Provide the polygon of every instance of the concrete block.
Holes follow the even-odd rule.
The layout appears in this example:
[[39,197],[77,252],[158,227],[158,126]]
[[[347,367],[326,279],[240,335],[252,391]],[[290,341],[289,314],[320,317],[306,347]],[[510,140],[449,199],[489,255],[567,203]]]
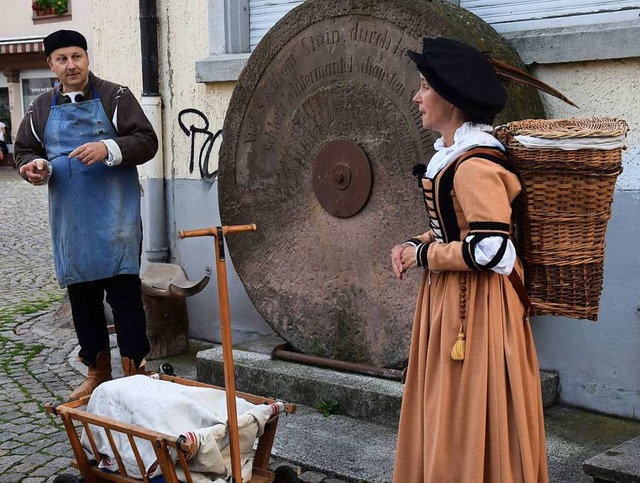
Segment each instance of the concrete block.
[[[269,353],[235,349],[233,352],[237,391],[279,399],[298,404],[313,407],[324,401],[338,401],[338,413],[344,415],[371,422],[397,427],[399,418],[402,395],[404,386],[400,382],[338,371],[279,360],[272,360]],[[205,351],[197,352],[197,380],[207,383],[224,386],[222,347],[217,347]],[[544,407],[549,407],[556,402],[558,388],[558,374],[547,371],[541,371],[541,381]]]
[[586,474],[592,477],[594,481],[623,483],[640,482],[640,436],[613,448],[605,451],[587,460],[583,464],[583,468]]
[[[266,397],[270,397],[308,406],[314,407],[323,401],[339,401],[338,413],[360,419],[393,426],[398,424],[403,385],[399,382],[380,379],[361,375],[338,372],[333,370],[271,359],[270,355],[246,351],[233,350],[237,390]],[[197,353],[197,376],[199,381],[217,385],[224,385],[222,349],[220,347]]]

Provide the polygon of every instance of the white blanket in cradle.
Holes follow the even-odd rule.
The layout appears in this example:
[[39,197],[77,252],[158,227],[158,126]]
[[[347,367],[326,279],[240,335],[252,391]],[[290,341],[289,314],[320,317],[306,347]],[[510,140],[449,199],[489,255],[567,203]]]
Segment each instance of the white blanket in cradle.
[[[190,456],[189,469],[195,482],[226,482],[231,472],[230,452],[227,426],[226,397],[224,390],[187,386],[142,375],[136,375],[103,383],[93,392],[87,407],[87,412],[112,419],[120,423],[125,423],[175,436],[183,435],[196,443],[196,453]],[[256,438],[263,434],[265,424],[271,416],[284,410],[284,404],[256,405],[236,397],[243,481],[250,480],[253,461],[253,449]],[[90,425],[100,456],[99,466],[110,471],[118,471],[118,466],[104,429],[98,426]],[[125,433],[111,431],[127,472],[131,477],[142,478],[135,456]],[[160,475],[160,470],[151,442],[135,438],[148,478]],[[94,459],[89,441],[83,429],[81,440],[89,459]],[[176,466],[177,477],[184,481],[182,471]],[[177,461],[177,455],[171,450],[173,461]]]

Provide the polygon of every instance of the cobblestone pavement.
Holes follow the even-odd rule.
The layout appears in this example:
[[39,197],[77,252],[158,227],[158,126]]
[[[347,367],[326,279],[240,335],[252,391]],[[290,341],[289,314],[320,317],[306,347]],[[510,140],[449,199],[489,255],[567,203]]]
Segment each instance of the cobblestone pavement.
[[34,322],[59,306],[63,293],[55,279],[49,236],[47,190],[31,186],[20,179],[13,169],[2,168],[0,175],[0,310],[0,483],[52,481],[54,475],[68,468],[71,451],[61,424],[44,412],[44,405],[67,394],[70,386],[82,377],[66,363],[67,354],[76,346],[73,329],[63,327],[40,327]]
[[[21,180],[13,169],[0,168],[0,429],[0,483],[51,483],[58,474],[67,473],[78,475],[77,471],[69,466],[72,454],[68,439],[59,418],[45,414],[44,405],[49,402],[61,402],[84,377],[69,363],[69,356],[76,347],[75,333],[67,317],[55,317],[54,313],[60,306],[65,292],[58,287],[55,277],[49,235],[47,189],[40,187],[34,187]],[[301,475],[304,480],[313,483],[339,483],[343,481],[313,472],[306,472]],[[283,460],[272,461],[272,466],[289,463]]]

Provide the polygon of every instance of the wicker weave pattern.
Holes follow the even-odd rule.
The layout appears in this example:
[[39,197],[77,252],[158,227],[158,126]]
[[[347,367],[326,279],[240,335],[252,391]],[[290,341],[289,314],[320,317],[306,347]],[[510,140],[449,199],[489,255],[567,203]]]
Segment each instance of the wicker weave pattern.
[[521,174],[524,190],[524,202],[516,221],[516,234],[526,268],[527,288],[536,313],[584,319],[597,320],[602,287],[606,228],[617,177],[621,171],[621,149],[564,151],[559,149],[523,147],[513,136],[523,134],[550,139],[554,138],[620,136],[629,129],[624,121],[608,118],[587,118],[563,120],[529,120],[510,123],[497,129],[496,136],[506,145],[510,161]]
[[525,135],[548,139],[578,138],[589,137],[612,137],[626,134],[628,130],[628,126],[625,121],[617,119],[605,117],[593,117],[589,118],[562,119],[542,120],[526,120],[514,122],[508,124],[508,129],[513,136],[518,135]]

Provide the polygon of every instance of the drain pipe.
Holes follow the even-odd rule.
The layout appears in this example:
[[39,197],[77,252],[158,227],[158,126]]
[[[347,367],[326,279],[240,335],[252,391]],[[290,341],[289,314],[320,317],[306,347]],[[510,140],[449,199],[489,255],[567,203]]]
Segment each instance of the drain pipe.
[[144,165],[146,174],[142,176],[146,181],[144,189],[143,206],[145,224],[143,232],[145,259],[149,262],[166,262],[168,257],[168,240],[166,230],[165,207],[165,189],[162,126],[162,103],[159,89],[157,29],[158,21],[156,5],[156,0],[139,0],[139,9],[141,42],[143,89],[141,103],[142,108],[152,125],[158,137],[159,147],[156,156]]

